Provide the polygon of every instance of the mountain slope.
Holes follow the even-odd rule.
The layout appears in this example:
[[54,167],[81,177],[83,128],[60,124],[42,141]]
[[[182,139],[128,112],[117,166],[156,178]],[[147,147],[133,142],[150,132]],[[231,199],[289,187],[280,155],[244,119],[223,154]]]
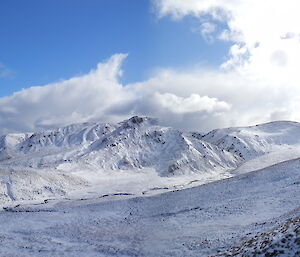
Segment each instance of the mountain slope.
[[[10,135],[4,136],[0,148],[0,156],[2,156],[0,165],[5,166],[17,166],[39,168],[62,168],[70,163],[84,164],[106,170],[125,170],[132,169],[153,168],[162,176],[176,175],[197,172],[206,172],[220,170],[226,170],[234,168],[240,163],[241,159],[237,156],[224,150],[220,150],[217,146],[201,140],[191,133],[184,133],[172,128],[158,126],[155,119],[144,117],[135,117],[117,124],[104,124],[88,123],[73,125],[51,131],[36,133],[29,135],[14,135],[15,140],[9,140],[14,136]],[[9,141],[14,141],[11,143],[6,143]]]
[[245,160],[249,160],[267,153],[289,149],[300,146],[300,124],[296,122],[282,121],[273,122],[247,127],[243,127],[219,129],[214,130],[203,136],[201,139],[214,144],[225,150],[238,155]]

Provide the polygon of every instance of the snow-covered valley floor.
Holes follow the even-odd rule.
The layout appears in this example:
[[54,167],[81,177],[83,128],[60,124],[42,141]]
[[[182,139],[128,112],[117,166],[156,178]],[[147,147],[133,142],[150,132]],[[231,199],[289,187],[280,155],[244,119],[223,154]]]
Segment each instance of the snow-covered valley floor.
[[0,212],[0,221],[2,225],[0,236],[0,251],[2,256],[207,256],[215,254],[254,236],[258,233],[269,230],[289,218],[299,215],[300,197],[300,159],[289,161],[264,169],[196,187],[147,197],[140,197],[121,200],[105,201],[101,198],[86,200],[60,201],[34,205],[23,205]]

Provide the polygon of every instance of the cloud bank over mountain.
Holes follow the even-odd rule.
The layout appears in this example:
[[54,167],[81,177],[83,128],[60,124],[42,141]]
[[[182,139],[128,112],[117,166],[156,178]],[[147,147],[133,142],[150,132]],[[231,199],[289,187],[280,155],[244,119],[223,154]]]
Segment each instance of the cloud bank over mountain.
[[[123,54],[116,54],[104,62],[98,64],[97,68],[85,75],[43,86],[33,87],[17,92],[10,96],[0,99],[0,118],[1,132],[4,133],[14,131],[31,131],[37,129],[44,129],[73,123],[96,120],[105,121],[118,121],[134,114],[147,115],[151,115],[159,117],[163,123],[170,123],[179,119],[183,119],[190,114],[199,113],[199,116],[206,114],[219,114],[230,111],[231,106],[227,102],[218,100],[216,97],[210,97],[204,94],[201,95],[192,89],[188,90],[184,95],[169,88],[169,78],[165,82],[161,76],[165,74],[158,74],[158,76],[148,81],[140,83],[122,86],[118,81],[119,76],[122,74],[121,65],[127,55]],[[160,80],[161,84],[157,87],[152,85],[156,80]],[[174,84],[174,87],[181,86],[179,81],[179,85]]]
[[[295,0],[281,1],[256,1],[250,0],[212,1],[157,0],[153,2],[158,18],[164,17],[179,20],[187,16],[192,16],[199,20],[200,34],[210,42],[217,40],[229,41],[232,45],[227,58],[219,68],[213,69],[202,67],[179,69],[162,68],[147,80],[132,84],[122,85],[119,81],[122,71],[122,63],[127,54],[117,54],[98,64],[97,68],[82,76],[72,78],[47,85],[34,87],[17,92],[10,96],[0,98],[0,133],[32,131],[38,129],[45,129],[73,123],[96,120],[116,122],[134,115],[144,115],[158,117],[162,125],[171,125],[181,129],[206,131],[213,128],[240,125],[246,125],[273,120],[300,120],[300,77],[297,69],[300,65],[300,20],[297,13],[299,3]],[[221,22],[226,28],[221,31],[218,26]]]

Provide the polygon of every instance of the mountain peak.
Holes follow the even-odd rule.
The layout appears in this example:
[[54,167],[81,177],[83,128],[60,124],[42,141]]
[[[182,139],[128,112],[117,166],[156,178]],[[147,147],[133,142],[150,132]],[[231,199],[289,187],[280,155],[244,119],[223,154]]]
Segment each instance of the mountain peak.
[[154,118],[143,116],[134,116],[120,123],[122,124],[124,128],[129,128],[142,125],[143,124],[153,125],[157,125],[158,124],[158,120]]

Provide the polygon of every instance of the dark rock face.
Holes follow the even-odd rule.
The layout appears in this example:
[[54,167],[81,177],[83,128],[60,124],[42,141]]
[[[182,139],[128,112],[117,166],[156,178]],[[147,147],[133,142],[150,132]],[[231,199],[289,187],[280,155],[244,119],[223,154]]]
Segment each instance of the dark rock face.
[[146,118],[135,116],[129,119],[129,121],[130,121],[134,124],[138,124],[142,123],[145,119]]

